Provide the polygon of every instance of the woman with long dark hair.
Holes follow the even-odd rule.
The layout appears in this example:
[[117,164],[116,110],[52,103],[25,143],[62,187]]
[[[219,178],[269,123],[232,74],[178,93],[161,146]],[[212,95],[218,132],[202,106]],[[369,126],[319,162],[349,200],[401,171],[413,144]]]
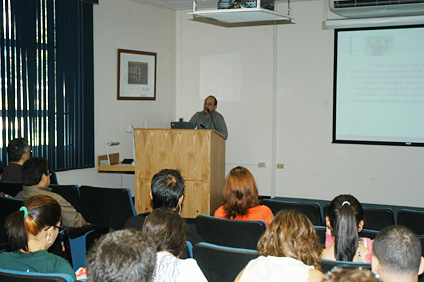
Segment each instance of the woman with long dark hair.
[[258,190],[252,173],[246,168],[238,166],[232,169],[227,176],[223,190],[223,205],[216,210],[214,214],[215,217],[242,220],[264,220],[268,227],[273,217],[271,209],[263,205],[259,205]]
[[55,241],[61,228],[61,208],[58,202],[50,196],[44,195],[35,195],[26,199],[23,206],[17,211],[9,215],[6,221],[5,227],[8,241],[11,246],[12,252],[6,252],[0,253],[0,264],[1,268],[28,272],[55,273],[62,273],[71,275],[76,280],[76,275],[70,264],[63,258],[47,252],[47,250]]
[[372,240],[368,238],[363,238],[359,237],[359,232],[363,229],[364,223],[364,214],[362,206],[358,200],[351,195],[338,195],[330,204],[328,210],[328,214],[326,217],[327,232],[326,239],[326,248],[323,252],[322,257],[324,259],[342,261],[364,262],[369,263],[371,262],[372,245]]

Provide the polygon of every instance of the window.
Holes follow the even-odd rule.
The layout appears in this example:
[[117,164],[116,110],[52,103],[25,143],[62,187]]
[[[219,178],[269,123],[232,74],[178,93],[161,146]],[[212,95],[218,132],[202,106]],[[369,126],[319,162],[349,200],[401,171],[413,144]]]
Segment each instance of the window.
[[21,137],[28,139],[33,151],[33,156],[44,156],[47,160],[51,170],[66,170],[79,168],[94,167],[94,104],[93,69],[93,8],[91,4],[73,0],[1,0],[2,10],[1,20],[0,67],[1,77],[0,92],[1,96],[0,117],[1,132],[0,136],[1,156],[4,163],[7,159],[7,144],[12,138]]

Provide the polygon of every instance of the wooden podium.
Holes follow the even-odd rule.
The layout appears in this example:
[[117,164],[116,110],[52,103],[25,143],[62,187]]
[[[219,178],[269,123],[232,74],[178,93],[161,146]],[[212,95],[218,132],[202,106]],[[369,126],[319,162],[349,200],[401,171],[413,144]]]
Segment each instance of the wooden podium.
[[181,216],[187,218],[194,218],[198,215],[203,214],[212,215],[222,202],[222,190],[225,180],[225,144],[226,138],[216,131],[210,130],[166,129],[135,129],[135,206],[137,213],[143,213],[152,210],[150,195],[150,188],[152,177],[163,168],[179,169],[185,181],[185,190]]

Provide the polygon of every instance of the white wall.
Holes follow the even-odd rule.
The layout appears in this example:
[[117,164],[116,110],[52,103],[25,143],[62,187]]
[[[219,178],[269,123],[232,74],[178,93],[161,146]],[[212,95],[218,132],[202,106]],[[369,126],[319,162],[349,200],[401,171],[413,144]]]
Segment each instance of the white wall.
[[[94,81],[95,103],[95,156],[106,154],[105,143],[112,141],[120,142],[119,146],[110,147],[109,153],[119,152],[121,158],[132,158],[132,135],[125,132],[125,125],[132,124],[136,127],[143,127],[143,121],[149,121],[149,127],[169,127],[169,122],[175,115],[175,31],[173,27],[175,23],[175,12],[170,10],[126,0],[102,0],[99,5],[94,5]],[[117,48],[157,53],[157,84],[156,101],[117,101]],[[98,174],[96,168],[62,172],[58,172],[59,183],[64,184],[70,183],[75,184],[95,185],[103,187],[127,187],[134,191],[134,175],[106,174]]]
[[[424,148],[332,144],[333,31],[322,30],[324,15],[323,1],[304,1],[292,3],[295,24],[277,25],[275,33],[272,25],[229,28],[193,21],[186,11],[173,11],[124,0],[102,0],[100,5],[94,7],[95,25],[95,81],[96,155],[105,154],[104,143],[118,140],[122,145],[112,149],[120,152],[125,157],[131,157],[131,138],[125,131],[125,124],[132,124],[139,128],[146,119],[152,127],[169,127],[169,121],[182,117],[187,121],[196,111],[201,110],[204,96],[211,94],[219,97],[218,111],[224,115],[229,131],[226,158],[226,172],[237,165],[247,166],[255,175],[261,194],[271,194],[273,174],[275,175],[277,196],[330,199],[341,193],[351,193],[363,202],[423,206],[420,187],[424,187]],[[158,98],[156,102],[142,101],[116,101],[116,53],[119,48],[158,52]],[[120,175],[97,175],[95,169],[83,170],[59,173],[59,182],[64,183],[88,184],[112,187],[120,186]],[[273,120],[273,61],[277,60],[276,113],[277,120]],[[283,163],[286,167],[272,172],[271,164],[274,153],[278,163]],[[277,123],[276,139],[277,149],[272,150],[273,122]],[[123,186],[134,186],[133,176],[123,176]],[[257,162],[267,161],[267,168],[257,168]],[[277,10],[286,13],[286,4],[279,4]],[[277,57],[272,56],[274,43],[277,49]],[[228,71],[230,75],[220,76]],[[205,71],[210,73],[205,78]]]
[[[199,82],[202,57],[213,56],[223,59],[226,55],[241,56],[241,73],[235,73],[233,79],[241,79],[241,90],[239,99],[237,91],[228,100],[228,93],[220,97],[220,93],[209,93],[218,96],[218,109],[226,119],[229,131],[229,138],[227,142],[226,172],[237,165],[244,165],[252,171],[257,181],[261,194],[271,194],[271,180],[273,175],[271,168],[272,155],[276,153],[277,163],[284,163],[285,169],[276,169],[276,196],[325,199],[329,200],[342,193],[351,193],[363,202],[381,203],[417,206],[423,206],[420,187],[424,187],[424,148],[417,148],[332,144],[332,121],[333,43],[334,31],[322,30],[322,22],[324,18],[323,1],[304,1],[292,3],[295,24],[278,25],[276,29],[277,63],[277,130],[276,135],[277,149],[273,153],[272,146],[273,48],[273,26],[228,28],[192,21],[186,10],[177,14],[177,62],[181,62],[177,67],[177,113],[187,119],[197,110],[201,109],[203,97],[198,96],[203,89]],[[268,165],[266,169],[256,167],[258,161],[266,161]],[[276,6],[278,10],[285,13],[287,5]],[[221,78],[211,76],[211,80],[219,84]]]

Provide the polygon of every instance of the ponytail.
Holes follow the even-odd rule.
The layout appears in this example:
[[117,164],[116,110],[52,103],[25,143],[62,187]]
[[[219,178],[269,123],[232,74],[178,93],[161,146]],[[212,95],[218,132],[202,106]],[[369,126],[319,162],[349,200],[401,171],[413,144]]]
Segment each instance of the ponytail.
[[356,253],[357,248],[359,241],[358,230],[358,226],[353,209],[349,205],[345,205],[338,210],[338,215],[333,228],[333,234],[335,238],[335,243],[334,245],[335,257],[337,261],[352,261]]
[[61,218],[61,207],[55,199],[49,196],[43,195],[35,195],[26,199],[24,205],[20,210],[13,213],[8,216],[5,224],[6,234],[8,238],[8,241],[11,246],[12,251],[16,251],[21,249],[28,252],[28,233],[36,237],[45,227],[57,225]]
[[350,195],[340,195],[331,202],[328,211],[328,215],[332,229],[332,234],[334,237],[334,254],[337,261],[352,261],[359,245],[359,239],[358,228],[360,221],[364,221],[364,215],[362,206],[356,198]]

